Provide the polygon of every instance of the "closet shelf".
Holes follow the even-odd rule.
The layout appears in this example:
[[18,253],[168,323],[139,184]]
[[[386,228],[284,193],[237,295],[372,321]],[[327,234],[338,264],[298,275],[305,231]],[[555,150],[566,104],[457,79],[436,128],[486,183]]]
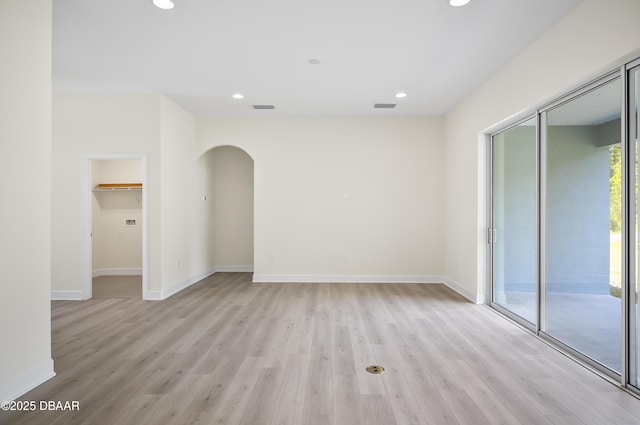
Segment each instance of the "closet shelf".
[[102,183],[104,184],[99,184],[95,186],[94,191],[137,191],[142,190],[142,183]]

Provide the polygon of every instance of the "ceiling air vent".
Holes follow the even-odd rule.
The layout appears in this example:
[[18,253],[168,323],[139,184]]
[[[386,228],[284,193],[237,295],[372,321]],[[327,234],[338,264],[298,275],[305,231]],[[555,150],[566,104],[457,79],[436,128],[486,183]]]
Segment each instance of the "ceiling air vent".
[[253,105],[253,108],[258,110],[259,109],[275,109],[275,105]]
[[378,104],[374,104],[374,108],[389,108],[387,109],[395,108],[396,104],[382,103],[376,103]]

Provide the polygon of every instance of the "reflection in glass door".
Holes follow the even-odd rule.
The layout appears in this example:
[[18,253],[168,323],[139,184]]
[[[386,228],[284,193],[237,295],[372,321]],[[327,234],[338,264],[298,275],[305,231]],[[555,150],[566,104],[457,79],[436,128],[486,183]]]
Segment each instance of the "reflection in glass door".
[[621,109],[621,78],[616,78],[543,113],[544,129],[544,209],[543,213],[544,255],[543,286],[544,302],[541,329],[546,334],[616,372],[621,374],[621,315],[622,251]]
[[489,238],[492,245],[492,302],[531,323],[536,324],[537,292],[537,275],[536,246],[537,242],[536,221],[536,183],[537,179],[536,162],[536,120],[534,118],[492,136],[492,222]]

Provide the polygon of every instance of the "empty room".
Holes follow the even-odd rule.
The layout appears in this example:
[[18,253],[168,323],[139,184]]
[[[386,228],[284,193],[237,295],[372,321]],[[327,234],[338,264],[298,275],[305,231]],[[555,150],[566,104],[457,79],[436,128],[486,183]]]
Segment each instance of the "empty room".
[[640,150],[640,3],[636,0],[348,0],[344,1],[90,0],[3,0],[0,4],[0,163],[3,232],[0,241],[0,318],[4,330],[0,352],[0,424],[90,424],[433,425],[438,424],[591,425],[640,423],[640,249],[637,157]]

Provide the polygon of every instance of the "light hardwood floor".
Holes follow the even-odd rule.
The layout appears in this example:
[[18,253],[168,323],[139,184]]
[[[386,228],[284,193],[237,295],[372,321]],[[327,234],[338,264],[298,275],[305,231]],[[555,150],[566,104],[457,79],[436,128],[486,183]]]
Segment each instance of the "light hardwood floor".
[[[162,302],[128,299],[97,299],[86,301],[57,301],[52,304],[52,344],[57,376],[24,396],[23,400],[79,400],[79,412],[50,412],[0,413],[0,423],[41,425],[80,424],[204,424],[319,425],[515,424],[599,425],[640,423],[640,401],[590,372],[485,307],[470,303],[441,284],[251,284],[251,275],[219,273]],[[374,364],[385,366],[386,372],[380,375],[367,374],[364,367]]]
[[138,275],[130,275],[120,276],[103,276],[92,278],[92,298],[129,298],[142,299],[142,276]]

